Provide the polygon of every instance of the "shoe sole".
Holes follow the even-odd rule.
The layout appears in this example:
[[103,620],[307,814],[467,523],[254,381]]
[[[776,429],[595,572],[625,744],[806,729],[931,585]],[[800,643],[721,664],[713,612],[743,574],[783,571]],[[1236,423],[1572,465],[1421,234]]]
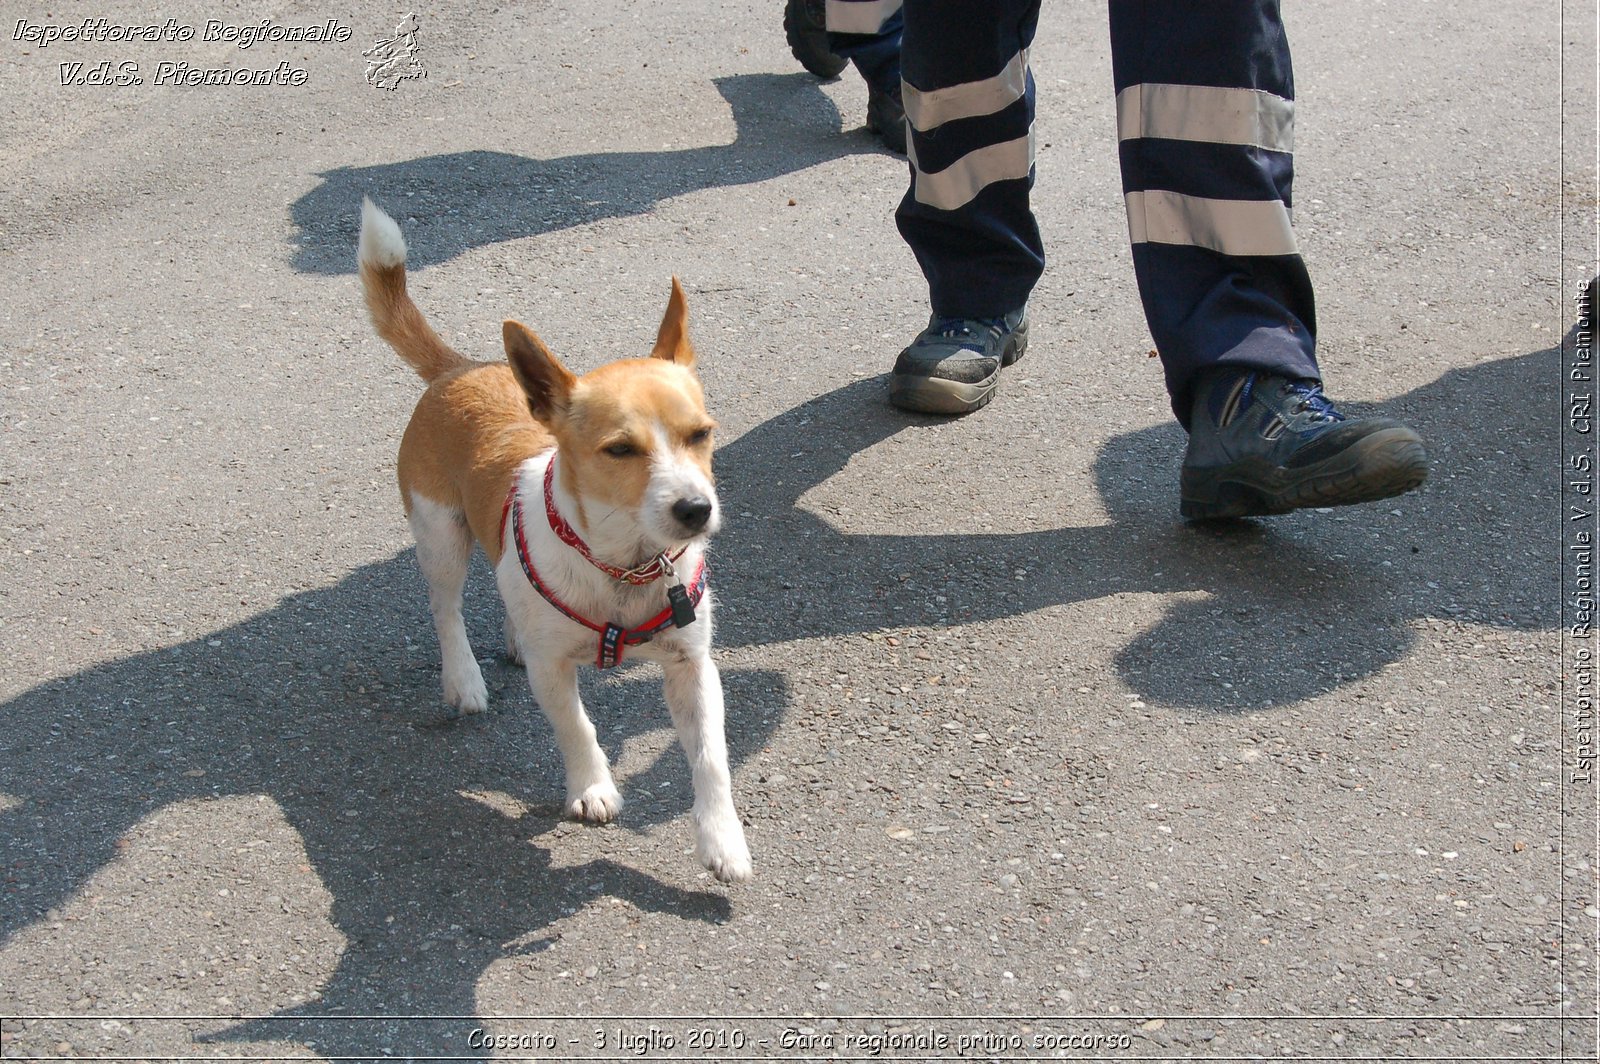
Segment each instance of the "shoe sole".
[[952,415],[966,414],[986,406],[992,399],[997,387],[1001,368],[1008,367],[1022,358],[1028,346],[1028,330],[1026,321],[1010,335],[996,371],[979,382],[958,382],[929,376],[891,375],[889,390],[889,403],[901,409],[915,412]]
[[1320,463],[1302,470],[1287,470],[1253,458],[1210,470],[1184,470],[1181,477],[1180,514],[1191,521],[1277,515],[1301,508],[1351,505],[1391,497],[1418,487],[1427,478],[1428,458],[1420,437],[1407,427],[1398,426],[1373,433]]
[[827,30],[814,26],[799,10],[798,0],[790,0],[785,7],[783,23],[787,39],[792,55],[809,72],[820,79],[828,80],[838,76],[848,64],[847,60],[831,52],[828,47]]

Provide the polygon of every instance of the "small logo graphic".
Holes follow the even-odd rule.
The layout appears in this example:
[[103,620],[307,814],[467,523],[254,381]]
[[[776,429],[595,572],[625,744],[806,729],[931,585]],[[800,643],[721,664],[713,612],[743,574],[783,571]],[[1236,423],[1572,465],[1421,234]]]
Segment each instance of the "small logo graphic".
[[403,81],[415,78],[426,78],[426,71],[417,56],[419,18],[413,13],[408,15],[397,25],[393,36],[379,41],[361,54],[368,59],[364,78],[375,87],[392,91]]

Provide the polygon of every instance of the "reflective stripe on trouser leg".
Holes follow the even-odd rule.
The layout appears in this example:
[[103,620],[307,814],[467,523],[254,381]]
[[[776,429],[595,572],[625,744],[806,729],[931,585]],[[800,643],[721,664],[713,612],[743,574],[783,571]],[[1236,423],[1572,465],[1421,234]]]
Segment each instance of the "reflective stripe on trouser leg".
[[902,31],[901,0],[825,0],[824,14],[830,49],[834,54],[852,61],[865,79],[872,83],[897,80]]
[[929,282],[931,307],[940,316],[996,317],[1023,306],[1043,269],[1042,241],[1028,201],[1033,175],[1034,83],[1026,61],[1040,9],[1038,0],[906,0],[901,56],[912,180],[895,218]]
[[1293,82],[1289,51],[1276,0],[1110,0],[1112,52],[1121,168],[1134,265],[1149,328],[1162,359],[1175,414],[1187,425],[1194,379],[1203,369],[1224,363],[1248,366],[1295,377],[1320,377],[1315,358],[1315,317],[1312,287],[1289,225],[1293,171]]
[[901,9],[901,0],[825,0],[825,27],[830,32],[861,35],[879,35]]

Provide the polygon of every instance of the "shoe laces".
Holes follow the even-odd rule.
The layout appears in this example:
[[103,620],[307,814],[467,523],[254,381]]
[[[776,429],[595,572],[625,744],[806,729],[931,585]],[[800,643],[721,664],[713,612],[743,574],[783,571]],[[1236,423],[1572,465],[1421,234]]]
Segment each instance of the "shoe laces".
[[1292,380],[1285,383],[1284,392],[1299,399],[1293,411],[1299,413],[1303,412],[1310,413],[1313,420],[1326,421],[1340,421],[1347,420],[1344,415],[1336,409],[1331,400],[1323,392],[1319,382],[1308,380]]
[[1005,331],[1006,326],[1005,317],[987,318],[970,318],[942,317],[936,319],[932,326],[932,331],[945,338],[974,335],[975,331],[974,326],[981,326],[987,328],[997,336]]

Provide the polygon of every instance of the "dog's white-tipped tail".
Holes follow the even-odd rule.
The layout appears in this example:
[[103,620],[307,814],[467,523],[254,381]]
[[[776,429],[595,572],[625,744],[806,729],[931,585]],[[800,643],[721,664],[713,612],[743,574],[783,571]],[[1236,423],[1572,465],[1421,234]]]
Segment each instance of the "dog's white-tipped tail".
[[384,268],[405,265],[407,251],[405,241],[397,223],[367,197],[363,197],[359,247],[359,259],[361,264]]
[[358,250],[359,272],[368,309],[376,330],[424,380],[430,381],[468,361],[437,337],[408,294],[406,287],[406,244],[396,221],[364,196]]

